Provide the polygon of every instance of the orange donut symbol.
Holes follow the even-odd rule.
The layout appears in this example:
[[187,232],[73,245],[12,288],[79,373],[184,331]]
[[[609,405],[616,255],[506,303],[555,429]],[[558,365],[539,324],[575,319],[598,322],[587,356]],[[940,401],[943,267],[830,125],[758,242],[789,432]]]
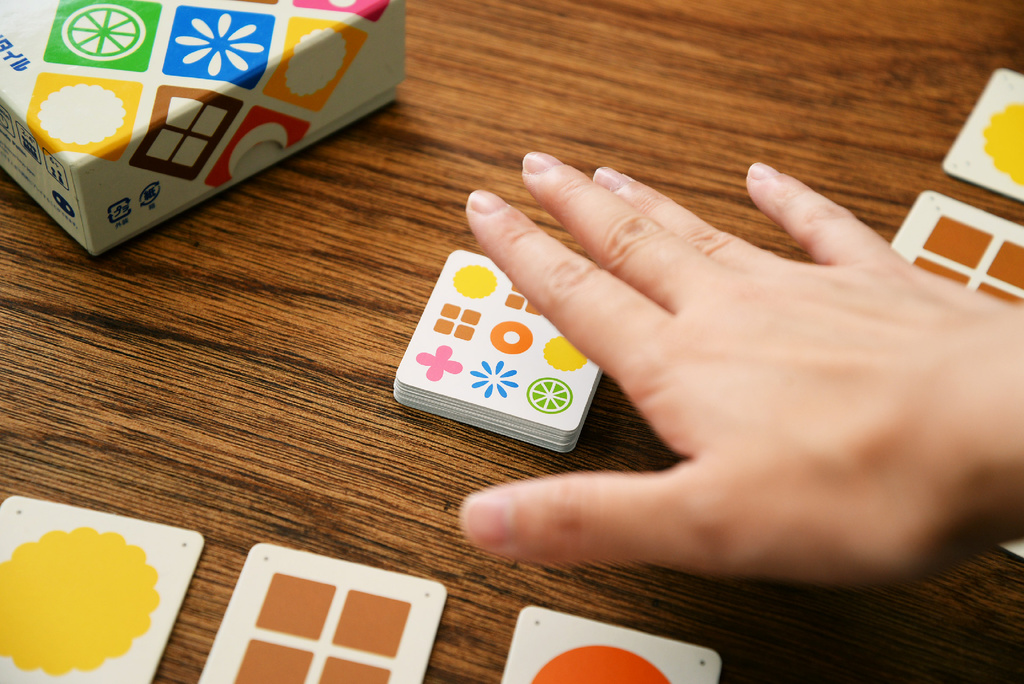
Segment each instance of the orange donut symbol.
[[[506,321],[496,325],[491,331],[490,338],[492,345],[499,351],[510,355],[523,353],[529,349],[533,342],[533,334],[527,326],[521,323],[513,321]],[[510,334],[516,338],[513,342],[508,340]]]

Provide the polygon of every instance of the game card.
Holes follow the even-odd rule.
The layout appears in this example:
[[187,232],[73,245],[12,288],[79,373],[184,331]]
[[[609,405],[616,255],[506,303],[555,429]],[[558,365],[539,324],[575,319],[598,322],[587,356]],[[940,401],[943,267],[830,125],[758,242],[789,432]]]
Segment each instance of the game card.
[[144,684],[152,681],[203,547],[203,536],[191,531],[55,503],[11,496],[0,505],[0,682],[7,684]]
[[714,684],[719,681],[721,662],[719,655],[711,649],[535,607],[527,607],[520,614],[501,684],[651,684]]
[[944,161],[943,168],[949,175],[1024,202],[1024,75],[1005,69],[998,69],[993,75]]
[[938,193],[927,191],[919,196],[892,242],[892,248],[909,261],[924,269],[977,290],[1009,301],[1018,302],[1024,299],[1024,227]]
[[256,544],[249,553],[199,684],[420,684],[425,674],[446,597],[445,587],[436,582],[267,544]]

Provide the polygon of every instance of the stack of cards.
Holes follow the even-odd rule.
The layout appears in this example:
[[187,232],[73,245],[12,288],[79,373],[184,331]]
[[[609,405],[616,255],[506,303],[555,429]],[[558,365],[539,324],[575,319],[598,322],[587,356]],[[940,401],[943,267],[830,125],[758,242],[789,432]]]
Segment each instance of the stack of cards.
[[394,395],[400,403],[560,452],[574,449],[602,373],[599,368],[574,347],[516,291],[507,277],[486,257],[459,250],[449,256],[395,376]]

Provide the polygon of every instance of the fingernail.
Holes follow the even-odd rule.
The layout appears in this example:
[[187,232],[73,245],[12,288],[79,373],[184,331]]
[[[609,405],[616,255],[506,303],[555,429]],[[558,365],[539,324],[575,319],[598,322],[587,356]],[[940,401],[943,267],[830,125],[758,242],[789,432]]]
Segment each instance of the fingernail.
[[502,198],[490,192],[483,190],[476,190],[469,195],[467,202],[467,208],[478,214],[487,215],[495,213],[508,205]]
[[534,174],[542,173],[549,169],[562,164],[558,159],[548,154],[539,152],[531,152],[524,157],[523,162],[523,169],[525,173]]
[[501,549],[511,541],[511,527],[512,497],[507,493],[499,491],[474,493],[464,501],[462,513],[462,525],[466,534],[472,542],[490,549]]
[[612,192],[615,192],[633,181],[633,179],[609,167],[602,167],[596,170],[593,178],[594,182]]
[[755,180],[764,180],[775,176],[780,175],[778,171],[767,165],[759,162],[753,164],[748,171],[748,178]]

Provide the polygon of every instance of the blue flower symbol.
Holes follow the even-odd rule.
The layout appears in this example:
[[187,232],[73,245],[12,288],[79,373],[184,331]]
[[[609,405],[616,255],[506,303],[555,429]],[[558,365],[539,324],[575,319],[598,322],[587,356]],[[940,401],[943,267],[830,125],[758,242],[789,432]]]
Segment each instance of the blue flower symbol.
[[519,384],[507,379],[517,375],[517,370],[508,370],[503,372],[505,366],[503,361],[499,361],[493,370],[487,362],[481,362],[483,372],[475,370],[471,371],[471,375],[482,379],[472,384],[473,389],[485,387],[484,398],[490,398],[496,389],[502,398],[507,398],[508,394],[505,388],[518,388]]
[[193,7],[180,7],[176,15],[164,68],[166,74],[227,81],[251,89],[257,85],[266,68],[274,21],[272,16],[255,13],[227,11]]

